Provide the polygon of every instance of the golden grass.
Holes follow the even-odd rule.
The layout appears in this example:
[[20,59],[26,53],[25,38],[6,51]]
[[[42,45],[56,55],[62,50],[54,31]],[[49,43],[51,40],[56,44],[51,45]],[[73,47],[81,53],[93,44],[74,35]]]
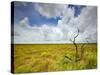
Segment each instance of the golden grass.
[[[82,60],[78,61],[79,62],[74,62],[75,56],[75,46],[72,44],[40,44],[42,45],[38,44],[15,44],[14,47],[14,73],[22,73],[37,72],[41,72],[56,71],[73,70],[91,69],[93,69],[97,68],[97,44],[86,44],[84,48],[85,52],[83,57]],[[82,44],[78,44],[78,47],[79,53],[81,49],[80,48]],[[71,58],[73,60],[71,61],[68,59],[64,57],[67,56]]]

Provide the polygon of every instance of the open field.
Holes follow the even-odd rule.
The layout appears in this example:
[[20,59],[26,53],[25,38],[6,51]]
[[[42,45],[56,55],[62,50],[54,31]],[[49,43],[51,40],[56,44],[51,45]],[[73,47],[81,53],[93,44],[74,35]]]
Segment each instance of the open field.
[[[14,73],[21,73],[28,72],[26,73],[33,72],[39,72],[56,71],[73,70],[78,70],[89,69],[93,69],[97,68],[97,44],[85,44],[84,49],[84,53],[83,58],[79,61],[76,62],[74,61],[75,57],[75,46],[72,44],[15,44],[14,47]],[[82,44],[78,44],[78,48],[79,52],[79,54],[81,49],[80,49]],[[67,56],[72,59],[70,60],[64,56]]]

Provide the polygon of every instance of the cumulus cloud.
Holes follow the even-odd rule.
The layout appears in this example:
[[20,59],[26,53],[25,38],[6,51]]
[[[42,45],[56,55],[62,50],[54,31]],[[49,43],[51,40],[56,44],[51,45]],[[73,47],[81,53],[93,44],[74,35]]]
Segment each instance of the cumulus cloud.
[[47,18],[55,18],[62,15],[64,10],[65,10],[67,6],[66,5],[56,4],[51,4],[45,3],[47,4],[43,3],[45,4],[37,3],[39,4],[35,4],[35,7],[36,9],[41,15],[46,17]]
[[[96,7],[87,7],[82,10],[82,13],[79,16],[77,20],[78,21],[78,26],[79,26],[79,28],[81,28],[81,31],[84,32],[86,28],[88,30],[89,28],[96,29],[97,26],[97,8]],[[93,27],[93,28],[92,27]],[[95,28],[94,27],[95,27]]]
[[[78,17],[74,17],[74,9],[68,8],[63,16],[61,20],[58,21],[58,24],[63,30],[65,32],[67,31],[67,36],[70,36],[67,38],[72,38],[72,40],[77,33],[77,27],[80,31],[78,38],[77,36],[76,42],[80,43],[81,42],[86,42],[86,39],[90,40],[88,41],[92,43],[95,42],[97,42],[97,7],[94,7],[88,6],[84,8],[83,8],[80,15]],[[68,15],[66,14],[69,13]],[[66,33],[63,34],[65,35]]]
[[59,41],[63,39],[63,34],[60,28],[55,26],[50,26],[43,24],[45,25],[39,26],[41,27],[35,26],[31,27],[28,23],[28,18],[23,18],[25,19],[21,20],[19,24],[14,26],[14,42],[17,43],[32,43],[37,42],[41,42],[45,41],[43,42],[49,41],[53,42],[54,41]]
[[[14,35],[15,33],[14,42],[18,43],[17,42],[19,43],[24,42],[30,43],[30,42],[43,40],[44,36],[43,38],[43,34],[40,30],[40,28],[36,27],[30,27],[28,22],[28,18],[25,18],[19,22],[19,24],[14,26],[14,33],[15,31]],[[17,35],[16,36],[16,34],[17,34]]]
[[86,38],[90,40],[90,42],[97,42],[97,7],[88,7],[90,6],[87,7],[83,9],[81,14],[79,16],[77,20],[78,21],[77,26],[80,28],[80,32],[84,35],[82,37]]
[[33,26],[29,25],[29,21],[28,17],[26,17],[22,20],[16,25],[14,25],[14,43],[28,43],[45,42],[49,42],[53,43],[51,42],[62,43],[60,42],[65,43],[73,43],[69,40],[72,39],[73,39],[77,33],[77,28],[79,28],[80,32],[78,37],[76,38],[76,42],[79,43],[87,43],[86,40],[87,40],[91,43],[96,43],[97,41],[97,7],[88,6],[82,9],[81,14],[76,17],[74,16],[75,12],[73,8],[67,8],[69,7],[64,5],[48,4],[36,4],[36,9],[41,15],[46,17],[47,18],[52,18],[61,17],[60,21],[59,19],[58,21],[58,25],[52,26],[53,25],[48,25],[44,24],[40,26],[35,25]]

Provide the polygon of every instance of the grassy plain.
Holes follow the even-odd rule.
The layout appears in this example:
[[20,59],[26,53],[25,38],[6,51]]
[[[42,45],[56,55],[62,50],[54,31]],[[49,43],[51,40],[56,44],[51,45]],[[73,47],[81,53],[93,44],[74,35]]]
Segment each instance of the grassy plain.
[[[93,69],[97,68],[97,44],[85,44],[84,49],[84,53],[83,57],[80,61],[76,62],[74,61],[75,57],[75,46],[72,44],[15,44],[14,47],[14,73],[21,73],[40,72],[57,71],[74,70],[80,70],[89,69]],[[80,49],[82,44],[78,44],[78,48],[79,52],[79,54],[81,49]],[[70,60],[68,59],[64,56],[67,56],[72,59]]]

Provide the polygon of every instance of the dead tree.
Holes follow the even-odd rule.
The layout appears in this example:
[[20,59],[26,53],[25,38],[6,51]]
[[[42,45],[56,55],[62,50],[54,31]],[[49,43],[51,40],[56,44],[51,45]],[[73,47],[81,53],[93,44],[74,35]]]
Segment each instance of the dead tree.
[[[76,43],[76,39],[79,35],[80,31],[77,27],[77,33],[75,37],[74,35],[73,41],[70,37],[70,41],[72,41],[75,47],[75,62],[76,62],[82,59],[84,55],[85,50],[84,49],[85,45],[84,42],[81,46],[80,50],[80,54],[79,55],[78,44]],[[88,40],[86,39],[87,44],[88,42]]]
[[79,57],[78,54],[78,47],[75,41],[76,41],[77,36],[78,38],[79,32],[80,32],[78,28],[77,29],[77,34],[74,38],[73,43],[75,46],[76,50],[75,61],[77,61]]
[[76,43],[76,39],[79,35],[80,30],[77,28],[77,32],[76,37],[75,35],[73,39],[74,40],[70,39],[73,43],[75,47],[76,52],[75,55],[75,61],[76,63],[79,59],[78,51],[78,47]]

